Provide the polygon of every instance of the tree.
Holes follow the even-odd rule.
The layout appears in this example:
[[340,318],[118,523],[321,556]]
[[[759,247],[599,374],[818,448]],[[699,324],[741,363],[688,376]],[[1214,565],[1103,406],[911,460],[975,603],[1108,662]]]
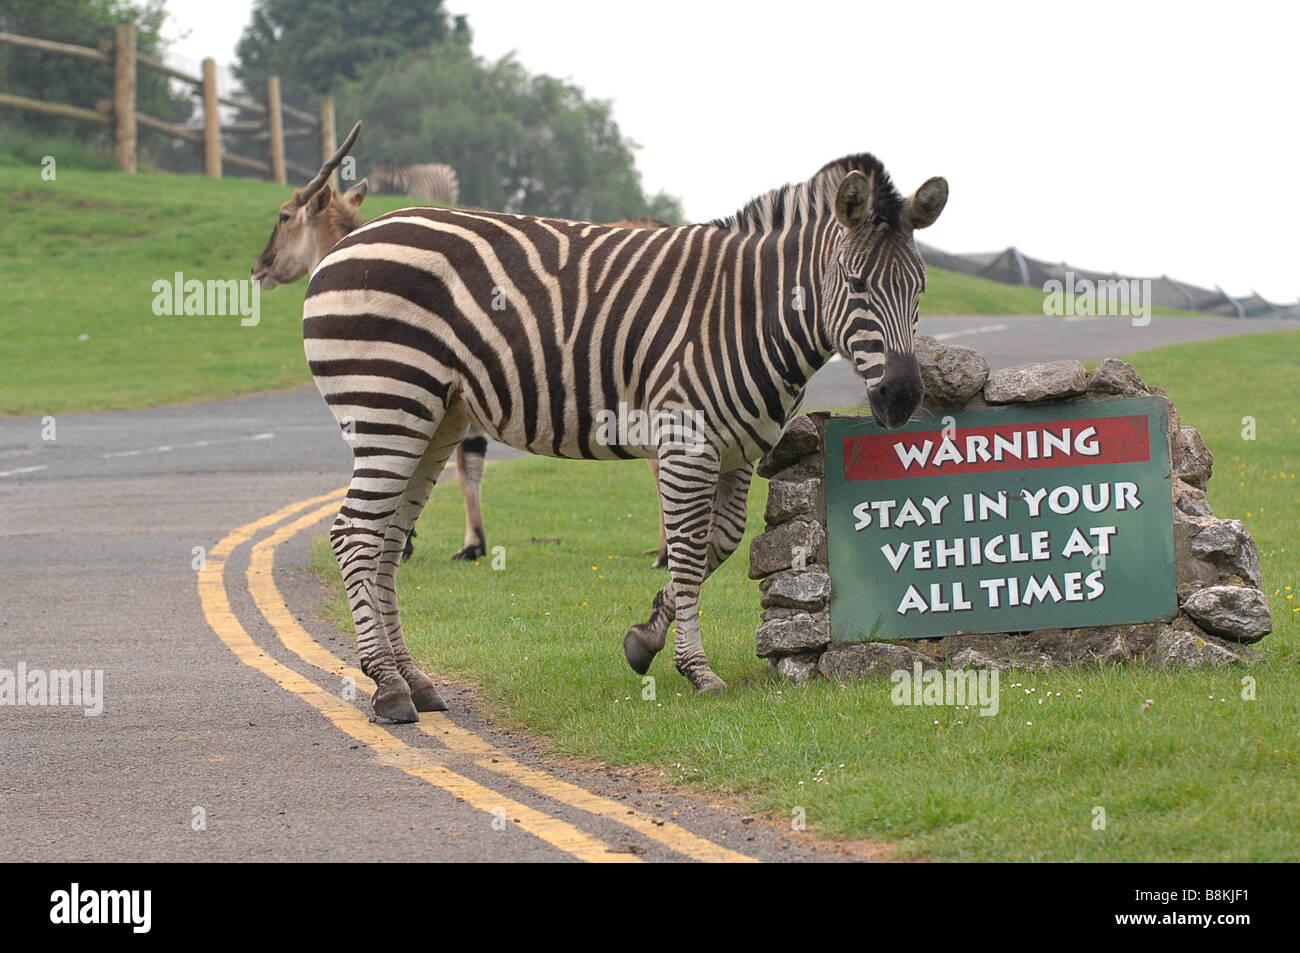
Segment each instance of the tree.
[[364,67],[375,61],[391,61],[412,50],[452,39],[467,44],[470,36],[463,16],[452,18],[443,8],[443,0],[256,0],[251,21],[237,44],[235,74],[247,92],[260,98],[270,75],[279,75],[283,86],[317,95],[329,94],[339,82],[356,78]]
[[395,62],[376,62],[363,69],[356,80],[342,84],[334,93],[340,126],[363,118],[367,124],[355,150],[360,175],[372,161],[402,164],[445,162],[457,170],[461,185],[461,204],[486,208],[595,221],[651,215],[670,222],[682,217],[677,201],[663,194],[648,202],[642,190],[631,143],[621,134],[608,102],[587,99],[580,88],[546,75],[532,76],[509,55],[491,64],[473,55],[466,44],[443,43]]
[[[159,33],[165,16],[162,0],[134,3],[124,0],[9,0],[0,6],[0,31],[94,48],[111,41],[117,24],[135,24],[137,52],[159,57],[164,46]],[[113,66],[48,52],[5,45],[0,46],[0,89],[12,94],[94,109],[100,99],[112,99]],[[106,144],[111,135],[104,129],[96,130],[83,121],[22,111],[5,111],[4,121],[13,128],[45,140],[57,138],[75,139],[80,143],[96,139]],[[185,95],[171,92],[166,77],[148,70],[137,71],[137,108],[146,114],[173,121],[186,119],[194,106]],[[141,128],[141,150],[147,152],[169,148],[170,140]]]

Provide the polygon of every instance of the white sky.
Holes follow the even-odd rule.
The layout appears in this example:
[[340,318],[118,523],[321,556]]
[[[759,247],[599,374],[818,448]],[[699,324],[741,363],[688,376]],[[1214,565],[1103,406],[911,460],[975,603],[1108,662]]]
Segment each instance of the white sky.
[[[1016,246],[1029,255],[1099,270],[1174,277],[1285,302],[1300,296],[1300,190],[1297,186],[1296,51],[1300,6],[1285,2],[1184,3],[1096,2],[1074,4],[808,0],[736,3],[671,0],[635,5],[596,0],[447,0],[452,12],[468,14],[476,52],[493,59],[513,50],[529,70],[569,78],[593,97],[612,100],[622,132],[640,145],[638,163],[646,187],[680,196],[690,219],[704,220],[733,212],[754,195],[809,176],[825,163],[847,153],[871,151],[881,158],[904,193],[938,173],[951,182],[949,207],[923,239],[954,253]],[[191,31],[173,52],[195,62],[209,55],[228,65],[252,1],[168,0],[171,36]]]

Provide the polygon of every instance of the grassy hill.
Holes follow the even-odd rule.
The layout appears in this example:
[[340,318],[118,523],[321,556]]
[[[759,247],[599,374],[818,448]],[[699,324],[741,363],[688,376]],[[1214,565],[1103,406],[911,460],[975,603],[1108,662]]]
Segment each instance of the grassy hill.
[[[185,279],[245,279],[267,240],[277,207],[289,194],[286,188],[249,180],[89,171],[61,164],[55,181],[42,180],[40,165],[0,158],[0,285],[5,295],[5,373],[0,376],[0,415],[118,409],[216,398],[304,384],[310,380],[301,352],[300,321],[304,284],[277,289],[260,297],[260,322],[244,327],[238,317],[156,316],[154,283],[181,273]],[[1043,296],[1038,292],[932,268],[922,314],[983,314],[1040,313]],[[369,197],[364,209],[371,217],[410,203],[399,197]]]

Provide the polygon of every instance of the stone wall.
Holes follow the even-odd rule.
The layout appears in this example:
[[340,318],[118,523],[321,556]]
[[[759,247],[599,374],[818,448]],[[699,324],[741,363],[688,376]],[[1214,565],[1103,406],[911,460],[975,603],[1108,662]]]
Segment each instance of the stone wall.
[[1008,404],[1050,401],[1095,401],[1134,396],[1160,396],[1168,403],[1174,513],[1174,541],[1179,611],[1172,619],[1141,624],[996,634],[973,634],[896,642],[832,643],[828,608],[832,584],[828,553],[823,435],[828,414],[801,415],[790,423],[778,444],[758,463],[757,474],[770,479],[765,531],[751,541],[750,576],[760,580],[762,623],[756,631],[756,653],[767,660],[770,674],[802,683],[816,676],[852,678],[914,667],[991,668],[1047,668],[1062,664],[1144,661],[1157,667],[1251,663],[1257,655],[1245,646],[1271,632],[1270,608],[1262,590],[1257,548],[1239,520],[1215,518],[1205,498],[1214,458],[1195,428],[1184,427],[1164,390],[1144,384],[1130,364],[1107,358],[1090,375],[1077,360],[1030,364],[992,372],[977,352],[920,337],[916,346],[926,387],[923,410],[934,414]]

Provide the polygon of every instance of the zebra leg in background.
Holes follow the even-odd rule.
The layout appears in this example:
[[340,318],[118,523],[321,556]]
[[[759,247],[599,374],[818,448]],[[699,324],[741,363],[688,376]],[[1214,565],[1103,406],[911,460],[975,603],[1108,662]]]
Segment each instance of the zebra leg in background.
[[[667,532],[665,527],[662,503],[658,507],[660,536],[658,549],[653,548],[643,551],[643,555],[655,554],[657,558],[651,563],[651,568],[666,568],[668,564]],[[659,477],[659,462],[657,458],[647,458],[647,462],[657,489]]]
[[486,555],[485,532],[482,519],[481,502],[481,490],[488,440],[483,431],[476,427],[472,427],[461,443],[456,459],[458,478],[464,499],[466,515],[466,526],[462,549],[450,558],[458,560],[474,560]]
[[400,536],[388,531],[400,509],[411,479],[443,417],[443,408],[435,407],[432,421],[422,422],[419,435],[395,437],[372,433],[359,424],[352,439],[354,453],[353,476],[339,513],[330,530],[331,545],[336,556],[348,596],[356,632],[361,669],[378,685],[371,702],[376,715],[404,723],[419,718],[407,683],[400,672],[382,615],[379,581],[381,559],[396,561],[407,527],[399,527]]
[[[746,525],[747,498],[754,465],[748,464],[722,475],[719,481],[712,508],[712,526],[705,575],[705,580],[734,552],[743,537]],[[654,657],[664,646],[668,628],[673,619],[676,596],[675,585],[671,582],[656,594],[648,622],[631,626],[624,640],[625,655],[631,667],[639,674],[645,674]]]
[[414,526],[453,451],[462,438],[469,421],[462,403],[456,403],[449,408],[423,454],[409,482],[386,533],[384,549],[380,559],[377,587],[381,615],[398,671],[409,689],[412,703],[417,711],[441,711],[447,708],[430,677],[416,666],[405,644],[400,617],[395,578],[399,563],[398,553]]

